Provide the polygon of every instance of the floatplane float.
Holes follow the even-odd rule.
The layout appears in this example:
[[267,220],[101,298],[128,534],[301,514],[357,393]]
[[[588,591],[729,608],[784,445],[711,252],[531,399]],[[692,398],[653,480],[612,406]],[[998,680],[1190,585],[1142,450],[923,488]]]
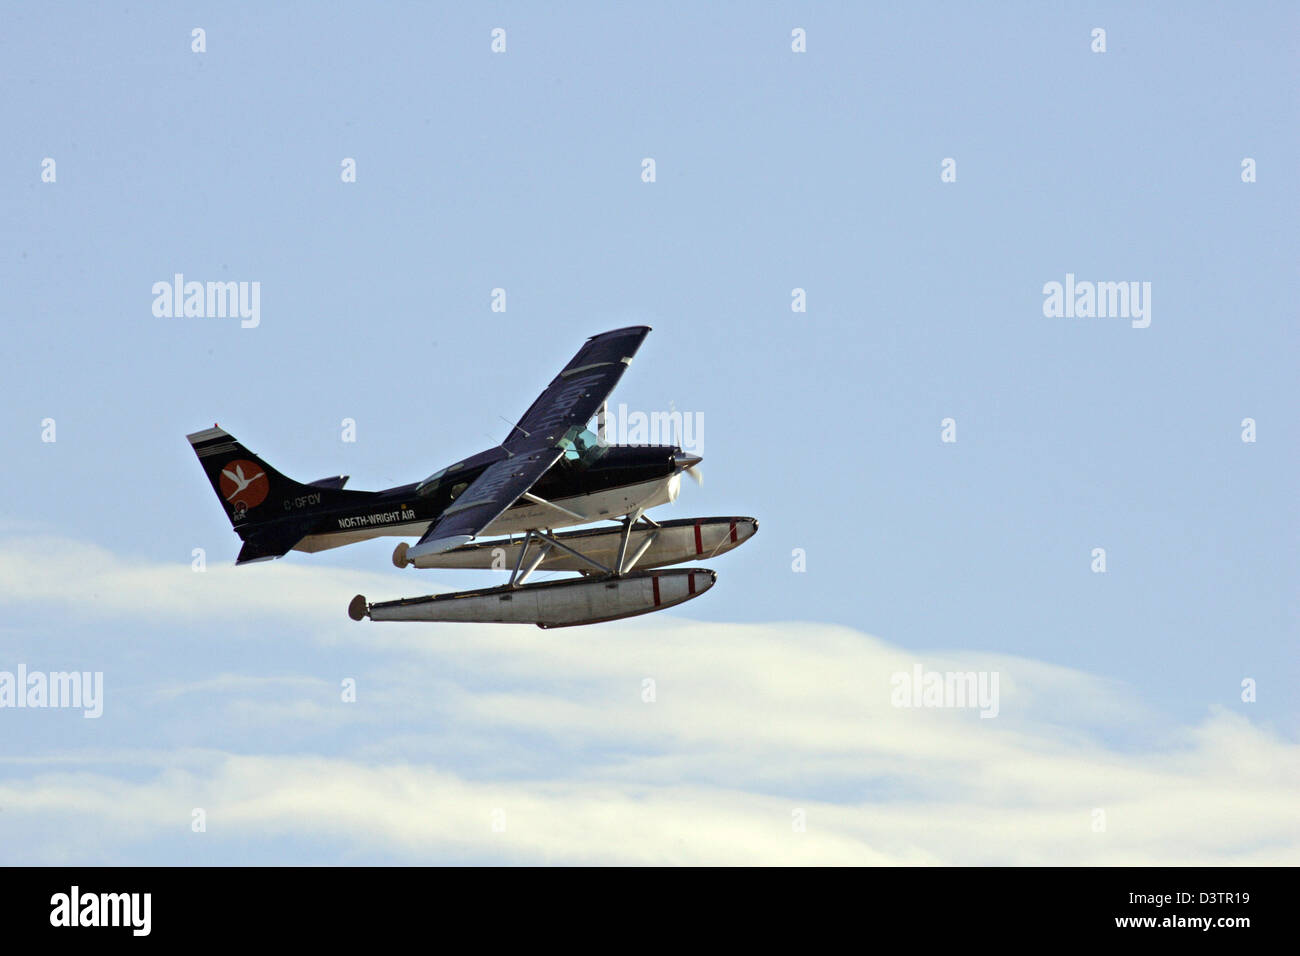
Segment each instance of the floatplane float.
[[[312,553],[382,536],[420,537],[414,544],[398,543],[392,561],[398,568],[511,570],[508,582],[498,587],[371,603],[358,594],[347,608],[353,620],[530,623],[545,628],[599,623],[667,609],[704,594],[717,582],[713,569],[670,566],[711,559],[740,545],[755,534],[759,523],[752,517],[693,518],[656,522],[645,512],[678,499],[683,472],[698,480],[701,458],[675,445],[618,445],[605,443],[603,421],[607,399],[651,329],[638,325],[591,336],[498,445],[440,470],[422,481],[375,492],[344,490],[349,476],[335,476],[304,484],[288,479],[217,426],[187,436],[242,543],[236,564],[281,558],[291,550]],[[529,582],[535,572],[576,572],[578,577]],[[617,526],[555,531],[609,520]],[[597,416],[599,435],[586,427]]]

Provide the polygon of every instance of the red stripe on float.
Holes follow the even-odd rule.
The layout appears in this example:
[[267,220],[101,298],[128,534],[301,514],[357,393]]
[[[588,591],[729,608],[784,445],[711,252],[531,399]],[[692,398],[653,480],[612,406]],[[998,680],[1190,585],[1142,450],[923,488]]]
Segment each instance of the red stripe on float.
[[688,593],[693,596],[696,593],[695,578],[695,573],[693,570],[688,573]]
[[696,552],[698,555],[703,553],[701,527],[701,521],[697,520],[694,526],[694,532]]
[[735,520],[730,521],[730,541],[734,543],[738,541],[737,532],[737,524]]
[[654,604],[657,608],[661,603],[659,579],[658,575],[652,575],[653,599]]

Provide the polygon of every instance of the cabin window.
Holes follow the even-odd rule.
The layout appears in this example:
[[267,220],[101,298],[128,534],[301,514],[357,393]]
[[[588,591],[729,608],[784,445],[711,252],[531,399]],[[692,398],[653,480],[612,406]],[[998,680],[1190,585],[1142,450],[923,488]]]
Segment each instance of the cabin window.
[[557,443],[557,447],[563,449],[563,456],[561,460],[572,467],[587,468],[607,452],[608,446],[601,443],[597,435],[582,426],[574,426]]

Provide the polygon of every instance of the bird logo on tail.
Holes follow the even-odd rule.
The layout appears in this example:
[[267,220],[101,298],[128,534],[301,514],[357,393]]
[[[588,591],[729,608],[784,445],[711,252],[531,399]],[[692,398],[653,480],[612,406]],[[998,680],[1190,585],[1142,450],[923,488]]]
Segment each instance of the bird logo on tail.
[[257,506],[265,499],[269,491],[269,482],[263,470],[255,463],[245,460],[235,460],[223,466],[220,479],[221,494],[225,501],[237,512],[243,511]]

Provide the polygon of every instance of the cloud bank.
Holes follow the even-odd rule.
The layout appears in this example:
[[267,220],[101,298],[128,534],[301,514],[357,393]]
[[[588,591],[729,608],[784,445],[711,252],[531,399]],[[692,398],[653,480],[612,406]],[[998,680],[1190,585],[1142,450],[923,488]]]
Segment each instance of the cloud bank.
[[[5,644],[104,661],[107,703],[100,730],[77,727],[66,713],[0,711],[0,842],[9,863],[470,862],[682,864],[1294,864],[1300,861],[1300,746],[1232,711],[1212,708],[1196,725],[1178,725],[1145,710],[1135,689],[1040,661],[963,651],[916,654],[855,630],[814,623],[719,624],[663,615],[589,628],[544,632],[531,627],[353,623],[343,616],[347,598],[358,589],[393,596],[432,590],[428,576],[368,575],[287,564],[191,571],[56,539],[10,538],[0,542],[0,601],[10,612],[38,600],[48,609]],[[919,664],[932,671],[998,671],[1001,703],[993,720],[972,709],[897,708],[891,704],[891,675]],[[205,829],[191,828],[200,807]]]

